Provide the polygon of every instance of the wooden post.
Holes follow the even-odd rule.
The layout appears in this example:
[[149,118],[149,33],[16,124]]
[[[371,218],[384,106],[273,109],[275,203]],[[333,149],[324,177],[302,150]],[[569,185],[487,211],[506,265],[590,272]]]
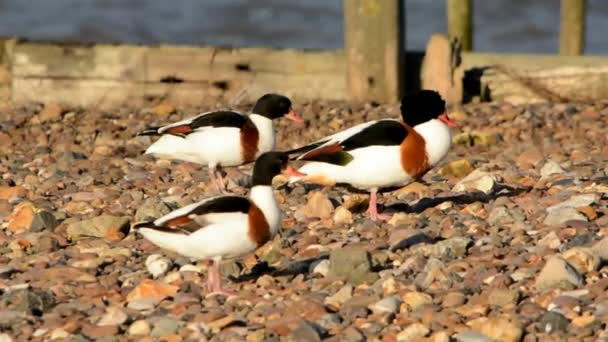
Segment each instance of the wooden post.
[[405,37],[404,8],[402,0],[344,0],[345,46],[347,69],[347,82],[350,99],[357,101],[375,101],[389,103],[399,101],[404,87],[404,71],[403,62],[405,53],[404,44]]
[[473,49],[472,30],[472,19],[473,9],[472,0],[447,0],[446,7],[447,5],[448,35],[450,39],[457,38],[461,43],[462,51],[470,51]]
[[586,0],[561,0],[560,29],[560,55],[580,55],[584,52],[585,38],[585,10]]

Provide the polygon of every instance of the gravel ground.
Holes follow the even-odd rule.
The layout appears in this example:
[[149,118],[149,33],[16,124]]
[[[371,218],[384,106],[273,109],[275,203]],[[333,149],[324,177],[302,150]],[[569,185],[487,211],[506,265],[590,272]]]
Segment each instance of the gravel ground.
[[[280,187],[277,192],[284,214],[281,234],[250,256],[221,265],[227,287],[239,292],[239,297],[205,296],[202,289],[207,266],[161,250],[129,230],[130,223],[159,215],[216,193],[203,167],[142,156],[151,139],[133,135],[147,125],[169,122],[221,105],[211,100],[200,108],[175,108],[169,104],[110,112],[64,108],[52,104],[0,109],[0,136],[0,340],[139,341],[225,340],[284,341],[595,341],[608,339],[608,135],[608,103],[510,106],[506,104],[471,104],[451,116],[461,123],[447,159],[420,182],[380,196],[383,211],[396,213],[390,222],[374,223],[362,215],[368,196],[351,193],[345,189],[310,186]],[[291,148],[353,124],[381,117],[398,117],[398,107],[319,102],[294,104],[307,123],[279,122],[278,149]],[[251,165],[226,170],[229,190],[243,195]]]

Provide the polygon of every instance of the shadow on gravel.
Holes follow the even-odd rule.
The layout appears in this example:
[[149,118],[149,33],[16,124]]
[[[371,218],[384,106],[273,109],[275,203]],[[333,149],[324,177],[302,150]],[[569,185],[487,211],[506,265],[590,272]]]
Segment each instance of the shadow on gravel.
[[528,192],[533,188],[531,187],[516,188],[503,184],[498,184],[496,190],[491,194],[487,194],[480,192],[473,192],[441,197],[429,198],[423,198],[413,204],[401,203],[395,203],[385,206],[383,212],[390,214],[399,212],[412,213],[420,213],[427,209],[438,205],[442,203],[450,201],[457,204],[468,204],[476,202],[488,202],[502,196],[510,197],[517,196],[523,193]]
[[309,273],[310,265],[318,261],[329,258],[329,253],[325,252],[316,257],[302,260],[294,261],[288,264],[283,268],[277,268],[269,266],[267,262],[261,262],[255,265],[249,273],[242,274],[237,277],[229,277],[230,280],[234,282],[242,282],[254,280],[263,275],[268,274],[274,277],[283,276],[295,275]]

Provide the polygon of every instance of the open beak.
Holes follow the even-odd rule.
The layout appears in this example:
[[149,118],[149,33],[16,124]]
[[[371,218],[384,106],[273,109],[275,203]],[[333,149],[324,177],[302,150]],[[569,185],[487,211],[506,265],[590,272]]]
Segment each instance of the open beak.
[[282,171],[282,175],[283,174],[290,177],[303,177],[307,175],[305,174],[300,172],[296,169],[290,165],[287,165],[285,169]]
[[449,127],[450,127],[454,128],[459,126],[456,122],[452,120],[448,117],[447,112],[445,112],[439,116],[438,119],[444,123]]
[[292,108],[289,113],[285,115],[286,118],[296,122],[298,123],[302,123],[304,122],[303,118],[298,115]]

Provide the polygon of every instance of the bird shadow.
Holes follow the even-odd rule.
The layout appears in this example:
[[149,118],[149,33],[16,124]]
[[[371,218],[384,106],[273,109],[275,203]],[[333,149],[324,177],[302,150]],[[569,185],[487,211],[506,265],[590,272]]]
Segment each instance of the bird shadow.
[[531,187],[514,187],[504,184],[497,184],[495,189],[492,193],[488,194],[479,191],[463,193],[453,195],[428,198],[422,198],[413,204],[404,203],[404,202],[387,205],[384,206],[384,213],[391,213],[403,212],[407,213],[420,213],[429,208],[431,208],[445,202],[452,202],[458,204],[468,204],[476,202],[488,202],[496,199],[499,197],[513,197],[529,191],[533,188]]
[[294,261],[289,263],[283,267],[279,268],[271,266],[265,261],[260,262],[252,267],[251,271],[237,276],[229,276],[229,279],[235,283],[251,281],[256,279],[263,275],[270,275],[274,277],[287,276],[293,276],[301,274],[309,273],[310,266],[314,263],[329,258],[329,252],[323,252],[318,256],[306,259]]

